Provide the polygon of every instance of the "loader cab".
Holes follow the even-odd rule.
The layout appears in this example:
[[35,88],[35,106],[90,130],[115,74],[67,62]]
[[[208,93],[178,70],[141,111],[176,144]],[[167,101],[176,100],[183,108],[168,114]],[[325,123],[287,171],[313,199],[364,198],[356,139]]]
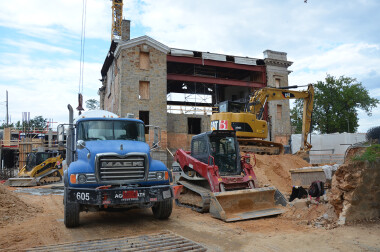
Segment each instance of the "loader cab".
[[52,156],[52,154],[47,152],[33,152],[28,154],[26,164],[26,169],[27,171],[31,171],[34,167],[42,163],[46,160]]
[[209,131],[193,137],[191,146],[191,156],[206,164],[213,165],[213,161],[218,166],[219,170],[221,176],[240,175],[241,174],[240,155],[239,147],[238,143],[236,139],[236,135],[235,131]]

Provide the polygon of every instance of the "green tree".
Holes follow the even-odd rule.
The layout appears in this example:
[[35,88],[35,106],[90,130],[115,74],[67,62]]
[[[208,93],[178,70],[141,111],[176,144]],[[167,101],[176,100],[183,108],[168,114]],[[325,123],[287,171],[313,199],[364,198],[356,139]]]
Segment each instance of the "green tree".
[[86,100],[86,107],[90,110],[94,110],[99,109],[99,101],[95,99],[88,99],[90,100]]
[[302,106],[303,106],[302,100],[295,100],[295,105],[291,110],[291,114],[290,118],[291,120],[291,124],[295,132],[294,133],[298,134],[302,133],[302,111],[300,113],[299,110],[300,109],[302,110]]
[[11,123],[7,125],[6,123],[2,123],[2,125],[0,125],[0,129],[5,129],[3,128],[11,127],[11,128],[15,126],[13,125],[15,124]]
[[[367,89],[359,82],[354,78],[342,76],[338,78],[330,75],[327,75],[324,82],[319,80],[315,85],[314,83],[315,92],[313,116],[313,124],[315,129],[322,133],[348,132],[352,133],[357,131],[358,126],[358,109],[364,110],[370,117],[372,109],[376,107],[379,102],[378,99],[370,97]],[[292,124],[296,129],[296,133],[302,123],[302,101],[296,101],[295,106],[291,111],[291,118]]]
[[32,129],[43,129],[47,127],[47,121],[48,121],[47,119],[42,117],[43,116],[37,116],[32,119],[31,118],[29,125],[31,130]]

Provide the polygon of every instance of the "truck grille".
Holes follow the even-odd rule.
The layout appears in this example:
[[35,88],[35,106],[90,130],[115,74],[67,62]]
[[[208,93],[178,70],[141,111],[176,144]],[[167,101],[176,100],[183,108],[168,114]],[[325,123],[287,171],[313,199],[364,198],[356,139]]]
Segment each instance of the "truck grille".
[[119,184],[131,182],[141,181],[145,180],[147,167],[146,163],[147,159],[144,155],[128,155],[124,156],[118,155],[101,155],[97,154],[97,174],[99,181],[104,182],[115,182]]

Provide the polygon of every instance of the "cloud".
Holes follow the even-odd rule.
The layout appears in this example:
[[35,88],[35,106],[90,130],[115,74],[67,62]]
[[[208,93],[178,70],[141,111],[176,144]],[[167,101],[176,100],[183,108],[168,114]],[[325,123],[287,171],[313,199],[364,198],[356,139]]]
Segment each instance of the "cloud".
[[54,52],[65,54],[69,54],[73,53],[73,51],[69,49],[61,47],[49,45],[49,44],[37,42],[32,40],[28,40],[22,39],[24,40],[18,40],[4,39],[2,42],[4,45],[17,47],[25,52],[36,51],[42,51],[46,53],[56,53]]
[[[293,71],[289,77],[291,85],[313,83],[326,77],[326,73],[338,76],[343,75],[355,77],[369,89],[370,93],[378,94],[376,88],[380,80],[380,17],[377,13],[380,6],[380,2],[375,0],[365,0],[309,1],[306,5],[302,0],[264,1],[195,0],[191,1],[147,0],[124,0],[124,17],[131,20],[131,33],[137,36],[148,35],[171,47],[262,58],[264,50],[269,49],[287,52],[289,60],[295,62],[289,69]],[[66,122],[66,103],[77,104],[76,97],[79,79],[79,58],[83,0],[58,0],[54,1],[40,0],[20,0],[15,3],[11,1],[0,1],[0,26],[14,34],[2,34],[0,49],[0,90],[10,90],[12,114],[20,114],[27,109],[38,115],[47,113],[45,117],[60,118]],[[91,59],[93,63],[85,62],[85,98],[98,98],[96,91],[100,87],[99,74],[109,44],[111,31],[111,1],[103,0],[87,0],[86,39],[86,60]],[[378,112],[374,111],[372,119],[365,121],[361,116],[360,124],[365,126],[369,122],[377,122]],[[0,119],[5,116],[0,109]]]
[[[38,38],[43,38],[58,42],[63,37],[80,37],[81,32],[82,12],[82,1],[76,0],[57,0],[53,1],[41,0],[20,0],[15,3],[7,1],[0,1],[0,26],[15,29],[24,34]],[[86,37],[91,38],[109,39],[111,23],[111,2],[103,0],[87,0]]]
[[[67,122],[67,104],[71,103],[73,107],[77,107],[77,94],[79,90],[79,61],[73,60],[58,61],[52,60],[24,60],[21,64],[17,64],[18,55],[13,55],[14,61],[12,65],[6,65],[0,64],[0,74],[3,80],[0,84],[0,90],[8,90],[9,96],[9,109],[13,122],[21,119],[21,112],[31,112],[31,117],[42,115],[47,118],[53,118],[54,120],[62,123]],[[84,100],[92,98],[98,98],[97,91],[100,86],[99,80],[101,64],[97,63],[91,63],[85,62],[84,90]],[[4,110],[1,109],[0,118],[5,118]],[[22,54],[20,58],[25,58]],[[13,85],[9,85],[12,81]]]

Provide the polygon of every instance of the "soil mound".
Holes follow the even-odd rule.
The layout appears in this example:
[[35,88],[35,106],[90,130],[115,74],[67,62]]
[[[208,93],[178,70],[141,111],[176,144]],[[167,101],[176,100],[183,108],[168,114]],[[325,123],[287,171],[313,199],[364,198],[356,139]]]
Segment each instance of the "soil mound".
[[374,162],[362,161],[352,161],[351,158],[356,155],[364,153],[365,148],[361,147],[351,149],[347,154],[345,163],[340,166],[333,177],[331,194],[329,197],[339,217],[340,224],[344,224],[346,221],[349,222],[361,220],[374,219],[380,217],[380,189],[379,185],[380,177],[380,159]]
[[0,184],[0,227],[12,222],[16,220],[22,220],[25,218],[32,216],[37,212],[41,210],[27,204],[18,197],[16,193],[9,191],[4,185]]
[[[256,155],[256,166],[253,168],[257,178],[258,186],[261,187],[269,185],[270,186],[274,186],[278,189],[283,193],[290,194],[292,189],[291,179],[291,175],[290,170],[298,168],[307,167],[311,165],[301,158],[294,155],[287,154],[285,155]],[[254,165],[254,161],[252,158],[251,161],[252,165]]]

